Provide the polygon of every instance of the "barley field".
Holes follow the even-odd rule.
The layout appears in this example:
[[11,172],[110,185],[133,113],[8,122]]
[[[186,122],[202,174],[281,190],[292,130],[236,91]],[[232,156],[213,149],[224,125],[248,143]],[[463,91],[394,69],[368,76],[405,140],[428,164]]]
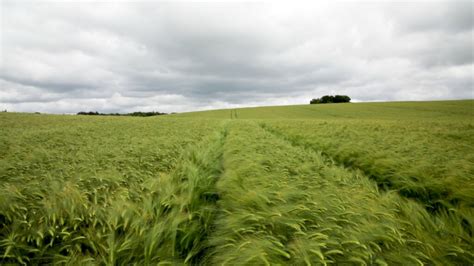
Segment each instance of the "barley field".
[[0,113],[0,264],[149,265],[163,264],[220,265],[474,265],[474,100],[459,101],[331,104],[248,108],[195,112],[153,117],[117,117]]

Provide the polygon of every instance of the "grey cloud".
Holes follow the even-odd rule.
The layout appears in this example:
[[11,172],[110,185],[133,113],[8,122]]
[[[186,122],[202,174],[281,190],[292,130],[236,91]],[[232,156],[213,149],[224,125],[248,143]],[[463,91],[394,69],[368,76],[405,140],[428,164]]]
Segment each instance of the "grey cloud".
[[458,1],[443,1],[431,3],[416,2],[394,3],[396,13],[396,19],[401,25],[402,30],[418,32],[435,31],[445,31],[455,33],[472,30],[474,26],[473,15],[474,5],[472,1]]
[[81,83],[78,81],[74,82],[72,79],[71,82],[46,81],[30,79],[26,77],[25,78],[15,77],[4,76],[0,75],[0,78],[9,82],[14,83],[25,86],[31,86],[37,88],[42,88],[49,91],[60,92],[64,91],[65,87],[69,91],[74,91],[89,90],[94,89],[97,87],[92,85]]
[[444,38],[439,41],[443,44],[433,44],[431,48],[432,49],[428,48],[424,51],[420,51],[420,53],[423,58],[423,62],[429,66],[432,65],[461,65],[470,64],[474,63],[474,31],[471,31],[464,34],[458,34],[450,38]]

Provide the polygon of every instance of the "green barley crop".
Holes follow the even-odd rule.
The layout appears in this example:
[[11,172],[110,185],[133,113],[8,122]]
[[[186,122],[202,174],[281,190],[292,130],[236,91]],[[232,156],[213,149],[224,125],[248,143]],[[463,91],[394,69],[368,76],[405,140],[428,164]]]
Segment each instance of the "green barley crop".
[[66,116],[0,113],[0,264],[66,264],[113,265],[188,264],[217,265],[323,265],[336,264],[359,265],[470,265],[474,263],[473,235],[474,213],[473,100],[417,103],[386,103],[272,107],[209,111],[147,118]]

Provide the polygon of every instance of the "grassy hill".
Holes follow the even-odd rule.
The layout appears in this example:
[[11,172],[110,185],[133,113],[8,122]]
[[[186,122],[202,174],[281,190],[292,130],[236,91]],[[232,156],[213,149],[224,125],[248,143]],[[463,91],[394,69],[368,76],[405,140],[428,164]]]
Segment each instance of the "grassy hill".
[[246,119],[396,119],[404,120],[409,119],[425,119],[444,120],[453,118],[458,119],[463,118],[469,120],[473,119],[474,100],[462,100],[460,101],[411,102],[352,103],[348,104],[327,104],[280,106],[260,107],[216,110],[185,113],[179,114],[176,116],[190,118],[194,117],[203,118],[212,118],[229,119],[233,118]]
[[70,116],[0,113],[0,263],[48,264],[53,263],[84,264],[203,264],[258,265],[279,264],[306,265],[310,264],[412,265],[416,264],[469,265],[474,264],[474,100],[459,101],[336,104],[246,108],[186,113],[149,118]]

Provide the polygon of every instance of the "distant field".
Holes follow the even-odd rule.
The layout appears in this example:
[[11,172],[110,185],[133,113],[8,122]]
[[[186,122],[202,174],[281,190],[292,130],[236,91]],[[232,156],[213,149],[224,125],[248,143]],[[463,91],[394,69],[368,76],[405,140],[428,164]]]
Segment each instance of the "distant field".
[[0,263],[48,264],[53,263],[84,264],[193,264],[266,265],[280,264],[303,265],[319,264],[378,265],[473,265],[474,258],[474,100],[460,101],[329,104],[233,109],[197,112],[146,118],[37,115],[31,114],[0,113]]
[[473,118],[474,100],[461,100],[458,101],[418,102],[393,102],[371,103],[331,104],[300,105],[286,106],[257,107],[234,109],[228,109],[194,112],[177,114],[178,117],[193,118],[191,117],[230,119],[236,116],[240,119],[342,119],[359,119],[382,120],[418,120],[426,119],[433,120],[466,119],[472,123]]

